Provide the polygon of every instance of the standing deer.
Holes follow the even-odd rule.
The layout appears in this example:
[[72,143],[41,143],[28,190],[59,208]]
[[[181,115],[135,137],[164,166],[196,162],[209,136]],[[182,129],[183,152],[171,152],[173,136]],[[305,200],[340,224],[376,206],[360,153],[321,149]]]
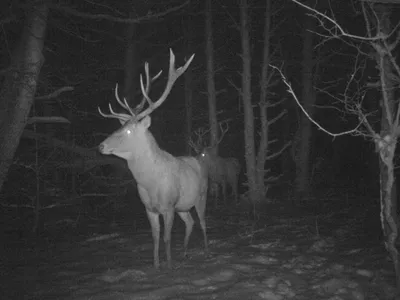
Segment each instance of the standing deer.
[[[116,101],[130,114],[115,113],[109,103],[110,114],[105,114],[98,108],[100,114],[104,117],[118,119],[122,126],[99,145],[100,153],[108,155],[112,154],[126,160],[129,168],[137,182],[138,192],[147,212],[147,216],[151,226],[154,245],[154,266],[157,270],[160,266],[159,260],[160,214],[164,221],[164,240],[168,267],[172,268],[171,255],[171,232],[176,211],[186,225],[184,241],[184,252],[186,257],[188,242],[193,228],[194,222],[189,210],[194,206],[199,218],[204,238],[205,252],[208,252],[205,216],[207,189],[208,185],[206,168],[194,157],[175,157],[160,148],[155,139],[148,129],[151,123],[150,114],[165,101],[175,82],[186,70],[194,58],[194,53],[182,68],[175,69],[175,55],[170,48],[170,55],[168,80],[164,91],[158,100],[154,102],[148,96],[151,82],[160,76],[160,72],[150,80],[148,63],[145,64],[146,87],[144,87],[142,75],[140,78],[141,88],[143,96],[142,101],[133,110],[127,103],[126,99],[122,102],[118,97],[118,84],[115,90]],[[144,103],[148,102],[148,107],[143,111]]]
[[203,136],[210,131],[202,128],[196,131],[197,141],[190,140],[189,143],[192,148],[199,154],[200,152],[199,159],[207,168],[210,181],[209,185],[209,189],[214,199],[219,195],[219,188],[221,188],[224,201],[227,205],[227,197],[226,188],[228,184],[236,202],[238,198],[238,178],[240,171],[240,163],[236,158],[230,157],[227,158],[221,157],[215,154],[215,146],[221,142],[225,133],[228,131],[228,127],[223,128],[221,123],[220,125],[221,133],[221,138],[215,143],[217,144],[208,147],[204,146],[204,142]]
[[213,193],[218,194],[218,187],[221,187],[224,201],[225,205],[227,204],[227,195],[226,188],[229,184],[233,195],[236,202],[238,198],[238,178],[240,171],[240,165],[239,161],[235,158],[231,157],[226,158],[215,155],[212,148],[205,148],[200,155],[202,161],[204,162],[208,169],[208,175],[211,182],[215,183],[217,188]]

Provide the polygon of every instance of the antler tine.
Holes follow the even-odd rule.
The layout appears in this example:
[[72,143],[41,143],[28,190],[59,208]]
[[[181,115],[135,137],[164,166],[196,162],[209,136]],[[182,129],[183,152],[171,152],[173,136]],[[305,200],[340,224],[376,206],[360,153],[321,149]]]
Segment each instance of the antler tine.
[[110,103],[109,104],[109,109],[111,113],[112,114],[106,114],[101,111],[100,107],[98,107],[98,112],[99,110],[100,115],[106,118],[114,118],[119,119],[119,120],[124,122],[128,121],[131,117],[130,115],[119,113],[114,112]]
[[143,83],[143,79],[141,75],[140,77],[141,89],[143,94],[149,105],[149,107],[137,116],[138,119],[142,118],[148,115],[157,108],[165,101],[171,90],[175,82],[186,70],[192,61],[195,54],[193,54],[185,64],[185,65],[175,70],[175,56],[171,48],[170,51],[170,58],[169,65],[168,80],[164,91],[160,98],[157,101],[153,102],[148,95],[145,89]]
[[[153,77],[150,80],[149,69],[149,64],[147,61],[145,64],[146,86],[145,90],[147,95],[148,95],[150,88],[151,84],[161,75],[163,71],[162,70],[157,74]],[[146,97],[143,96],[143,97],[140,103],[135,107],[134,112],[136,114],[140,113],[140,112],[143,108],[144,105],[146,101]]]
[[124,101],[122,102],[119,97],[118,92],[118,83],[116,83],[115,94],[116,99],[119,105],[129,112],[131,116],[129,117],[135,117],[136,115],[130,107],[125,97],[123,99]]
[[196,142],[193,142],[192,138],[190,138],[189,142],[189,146],[190,146],[198,153],[200,153],[206,146],[204,145],[204,141],[203,137],[210,131],[208,128],[208,130],[203,127],[201,127],[196,130],[192,133],[196,136]]
[[199,153],[199,149],[196,144],[196,142],[195,144],[191,138],[189,138],[188,145],[197,153]]
[[[221,122],[219,123],[220,131],[221,131],[219,139],[216,141],[216,145],[220,144],[223,139],[224,136],[229,129],[229,125],[228,122],[224,121],[226,122]],[[224,129],[223,124],[227,124],[226,125]]]

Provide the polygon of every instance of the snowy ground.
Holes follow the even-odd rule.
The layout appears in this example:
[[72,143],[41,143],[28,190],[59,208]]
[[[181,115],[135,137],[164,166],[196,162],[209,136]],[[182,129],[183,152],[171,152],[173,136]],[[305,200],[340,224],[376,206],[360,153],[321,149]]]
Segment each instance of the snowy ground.
[[[351,208],[333,212],[317,213],[286,211],[274,209],[265,212],[256,223],[241,215],[232,213],[228,214],[214,212],[208,219],[208,230],[210,242],[210,255],[204,257],[201,232],[198,225],[191,236],[189,258],[183,258],[182,248],[184,227],[179,221],[175,221],[172,244],[174,267],[170,271],[163,263],[160,272],[152,268],[152,243],[150,230],[134,230],[126,224],[93,228],[90,234],[73,234],[67,229],[59,234],[58,239],[28,240],[4,243],[1,253],[0,286],[2,299],[269,299],[394,299],[394,276],[392,264],[384,249],[379,227],[379,215],[360,208]],[[160,254],[161,261],[165,264],[165,254],[162,246]]]

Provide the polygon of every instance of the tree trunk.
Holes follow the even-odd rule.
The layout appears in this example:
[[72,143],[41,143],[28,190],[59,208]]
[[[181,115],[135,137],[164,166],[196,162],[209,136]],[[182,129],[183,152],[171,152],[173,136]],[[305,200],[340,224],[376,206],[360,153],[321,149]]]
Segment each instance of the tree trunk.
[[[139,65],[140,67],[139,58],[139,43],[138,45],[139,38],[137,33],[139,24],[132,23],[128,25],[126,38],[127,44],[125,52],[124,85],[123,95],[127,100],[131,107],[135,107],[135,96],[137,89],[139,86]],[[129,15],[134,16],[134,14],[132,13]]]
[[[185,78],[185,100],[186,122],[186,151],[188,155],[192,155],[192,149],[189,143],[191,136],[192,132],[193,104],[193,79],[192,68],[188,68],[184,74]],[[187,44],[187,54],[191,54],[193,51],[192,47],[193,41],[193,32],[192,9],[192,2],[189,2],[187,16],[188,17],[184,18],[183,25],[185,37]]]
[[260,99],[259,104],[260,108],[261,128],[261,134],[259,147],[257,155],[256,172],[257,190],[259,194],[258,199],[265,199],[266,193],[265,195],[266,190],[264,180],[265,182],[265,163],[268,151],[268,142],[269,138],[268,133],[268,116],[267,111],[268,107],[267,102],[268,83],[269,72],[268,74],[270,59],[270,40],[271,32],[270,34],[271,14],[271,0],[266,0],[265,22],[264,27],[264,41],[263,62],[261,74],[260,87]]
[[28,17],[21,39],[19,54],[17,58],[17,72],[7,76],[13,76],[13,86],[3,86],[3,92],[0,100],[6,108],[5,119],[2,120],[0,136],[0,190],[1,190],[11,164],[29,115],[36,91],[39,76],[41,68],[44,62],[43,50],[45,35],[47,25],[48,7],[46,3],[41,3],[32,7],[32,11]]
[[256,176],[255,146],[254,133],[254,115],[252,103],[251,84],[251,63],[250,40],[250,33],[248,21],[248,5],[247,0],[240,0],[241,37],[243,66],[242,79],[242,94],[241,96],[243,101],[244,115],[244,125],[245,155],[247,174],[249,193],[249,198],[252,203],[255,203],[259,201],[258,196]]
[[[381,73],[380,75],[385,85],[381,87],[383,95],[380,136],[388,143],[382,144],[378,144],[380,168],[380,186],[381,218],[382,228],[384,235],[386,248],[392,258],[396,275],[396,280],[397,288],[400,289],[400,269],[399,254],[396,245],[398,234],[397,199],[397,191],[395,182],[394,167],[394,158],[398,136],[398,129],[392,120],[395,115],[396,108],[399,109],[395,96],[396,85],[393,66],[389,58],[383,50],[378,53],[377,62]],[[392,27],[390,23],[390,8],[385,5],[376,5],[374,8],[380,25],[379,27],[384,35],[388,35],[392,31]]]
[[212,11],[211,0],[206,0],[206,28],[205,32],[206,38],[206,49],[207,71],[207,82],[208,104],[209,114],[210,136],[210,146],[213,146],[212,150],[214,155],[218,155],[218,146],[217,142],[218,138],[218,125],[216,105],[216,97],[214,75],[214,53],[212,23]]
[[[301,201],[303,198],[308,197],[310,185],[310,151],[312,139],[312,125],[309,119],[302,113],[300,121],[299,128],[296,134],[294,146],[296,170],[295,189],[297,199]],[[306,25],[304,29],[303,57],[302,66],[302,105],[312,118],[314,114],[314,105],[316,100],[316,96],[313,90],[313,29],[315,26],[315,21],[313,18],[307,17]]]

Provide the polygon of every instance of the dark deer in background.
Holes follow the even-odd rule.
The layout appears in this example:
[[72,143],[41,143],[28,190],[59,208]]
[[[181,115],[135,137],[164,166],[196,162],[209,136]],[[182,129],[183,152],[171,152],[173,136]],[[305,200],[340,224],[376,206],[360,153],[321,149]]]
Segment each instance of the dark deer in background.
[[208,147],[204,145],[204,137],[209,131],[201,128],[194,132],[196,136],[196,141],[190,140],[189,143],[192,148],[199,154],[199,159],[207,166],[209,179],[210,179],[209,186],[210,193],[214,198],[218,197],[220,188],[221,189],[225,205],[227,204],[227,184],[230,188],[236,202],[238,198],[238,182],[240,170],[240,163],[236,158],[230,157],[227,158],[221,157],[215,154],[215,147],[222,141],[223,137],[229,128],[226,125],[225,129],[220,122],[221,136],[216,144]]
[[[151,119],[149,115],[165,101],[172,88],[174,83],[185,71],[193,59],[194,53],[182,68],[175,69],[175,57],[171,49],[170,54],[168,80],[164,91],[158,100],[154,102],[148,96],[151,82],[160,76],[161,72],[154,77],[150,79],[148,63],[145,64],[146,87],[144,87],[142,76],[140,79],[143,98],[136,108],[130,108],[125,98],[123,102],[119,99],[116,85],[115,96],[118,102],[130,114],[116,113],[109,104],[111,114],[107,115],[98,110],[103,117],[114,118],[119,120],[122,126],[99,145],[100,152],[107,155],[112,154],[125,159],[137,183],[138,190],[141,200],[145,207],[152,231],[154,246],[154,267],[159,269],[159,248],[160,226],[159,216],[163,215],[164,225],[164,240],[168,267],[172,267],[171,256],[171,232],[176,211],[186,225],[184,244],[185,256],[187,250],[188,242],[193,228],[194,222],[189,210],[194,206],[198,214],[204,238],[205,249],[207,253],[207,240],[205,214],[207,191],[207,169],[194,157],[175,157],[160,148],[148,129],[151,123]],[[148,106],[144,111],[143,108],[147,101]]]

